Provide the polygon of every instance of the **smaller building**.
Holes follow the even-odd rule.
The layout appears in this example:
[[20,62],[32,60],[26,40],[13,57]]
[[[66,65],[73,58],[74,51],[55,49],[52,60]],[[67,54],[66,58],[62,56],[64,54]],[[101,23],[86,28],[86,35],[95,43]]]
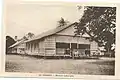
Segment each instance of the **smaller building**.
[[18,41],[14,44],[9,47],[9,53],[15,53],[18,54],[16,53],[20,54],[24,54],[25,52],[25,42],[24,41],[26,40],[20,40],[22,41]]

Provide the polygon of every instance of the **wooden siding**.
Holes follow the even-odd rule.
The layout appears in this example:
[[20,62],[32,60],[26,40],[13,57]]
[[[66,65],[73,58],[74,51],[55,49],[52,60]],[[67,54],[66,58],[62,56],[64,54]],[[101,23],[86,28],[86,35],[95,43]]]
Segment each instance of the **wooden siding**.
[[44,56],[45,52],[45,48],[44,39],[40,40],[38,44],[39,44],[39,50],[38,48],[39,55],[40,55]]
[[54,35],[46,37],[44,42],[45,46],[44,44],[45,50],[45,55],[48,56],[55,55],[56,53],[56,47],[55,36]]
[[16,46],[18,48],[25,48],[25,43],[22,43]]
[[25,52],[25,43],[20,43],[22,44],[19,44],[15,46],[12,48],[11,47],[11,51],[9,52],[14,53],[24,54]]
[[32,42],[26,43],[26,53],[32,55],[38,55],[39,51],[38,52],[39,48],[39,43],[38,45],[39,41],[37,40]]
[[39,41],[37,39],[35,42],[34,40],[33,46],[33,50],[34,54],[37,54],[35,55],[39,54],[39,43],[38,45]]
[[31,52],[30,48],[31,50],[30,43],[31,42],[27,43],[26,44],[26,51],[24,51],[28,54],[32,53]]
[[90,44],[90,41],[87,39],[80,37],[65,36],[63,35],[64,36],[60,35],[57,35],[56,38],[56,42],[63,42],[68,43],[72,43],[85,44]]
[[26,44],[26,53],[31,55],[32,53],[32,51],[31,48],[32,50],[31,46],[31,42],[27,43]]
[[94,41],[92,41],[90,46],[91,50],[98,50],[98,43]]
[[[60,48],[60,49],[57,48],[56,50],[56,44],[57,42],[70,43],[85,44],[90,44],[90,49],[92,54],[94,52],[98,49],[98,45],[95,41],[91,42],[90,43],[89,39],[87,39],[80,37],[65,36],[63,35],[51,35],[53,36],[49,36],[45,38],[43,39],[45,40],[40,39],[42,40],[39,40],[28,43],[27,43],[26,47],[27,45],[27,51],[29,52],[26,52],[32,55],[37,55],[48,56],[65,55],[65,50]],[[85,49],[79,49],[78,52],[82,55],[86,54],[85,53]],[[75,48],[73,51],[73,54],[76,50]]]

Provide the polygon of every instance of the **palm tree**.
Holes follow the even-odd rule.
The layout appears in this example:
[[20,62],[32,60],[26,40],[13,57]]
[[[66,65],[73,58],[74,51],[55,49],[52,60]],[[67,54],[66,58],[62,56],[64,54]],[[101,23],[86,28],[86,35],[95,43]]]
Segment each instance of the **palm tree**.
[[33,33],[29,32],[27,35],[29,39],[30,37],[30,39],[33,38],[35,35]]
[[58,27],[64,26],[68,24],[67,23],[70,21],[63,20],[65,19],[61,17],[61,18],[58,22]]
[[24,40],[32,39],[35,35],[32,33],[30,32],[28,33],[24,36],[23,37],[21,40],[23,39]]

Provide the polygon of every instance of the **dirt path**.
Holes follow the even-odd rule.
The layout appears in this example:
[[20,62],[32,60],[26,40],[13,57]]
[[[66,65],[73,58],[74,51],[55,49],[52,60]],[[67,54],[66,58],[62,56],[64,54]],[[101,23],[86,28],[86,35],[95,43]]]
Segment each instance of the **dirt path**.
[[51,73],[64,73],[71,74],[69,73],[76,74],[83,74],[100,75],[113,75],[114,73],[114,60],[105,59],[95,60],[91,60],[87,59],[85,60],[81,60],[65,59],[39,59],[31,57],[24,56],[18,55],[7,55],[6,58],[6,71],[9,72],[34,72]]

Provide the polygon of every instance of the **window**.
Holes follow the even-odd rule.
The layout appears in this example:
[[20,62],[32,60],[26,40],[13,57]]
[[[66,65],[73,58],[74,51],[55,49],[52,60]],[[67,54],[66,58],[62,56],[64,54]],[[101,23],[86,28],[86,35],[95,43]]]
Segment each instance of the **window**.
[[70,55],[70,43],[63,43],[57,42],[56,45],[57,50],[57,54],[65,54]]
[[68,43],[56,43],[56,48],[70,48],[70,44]]
[[77,49],[77,43],[71,43],[71,48],[73,49]]
[[79,49],[90,49],[90,44],[79,44]]

